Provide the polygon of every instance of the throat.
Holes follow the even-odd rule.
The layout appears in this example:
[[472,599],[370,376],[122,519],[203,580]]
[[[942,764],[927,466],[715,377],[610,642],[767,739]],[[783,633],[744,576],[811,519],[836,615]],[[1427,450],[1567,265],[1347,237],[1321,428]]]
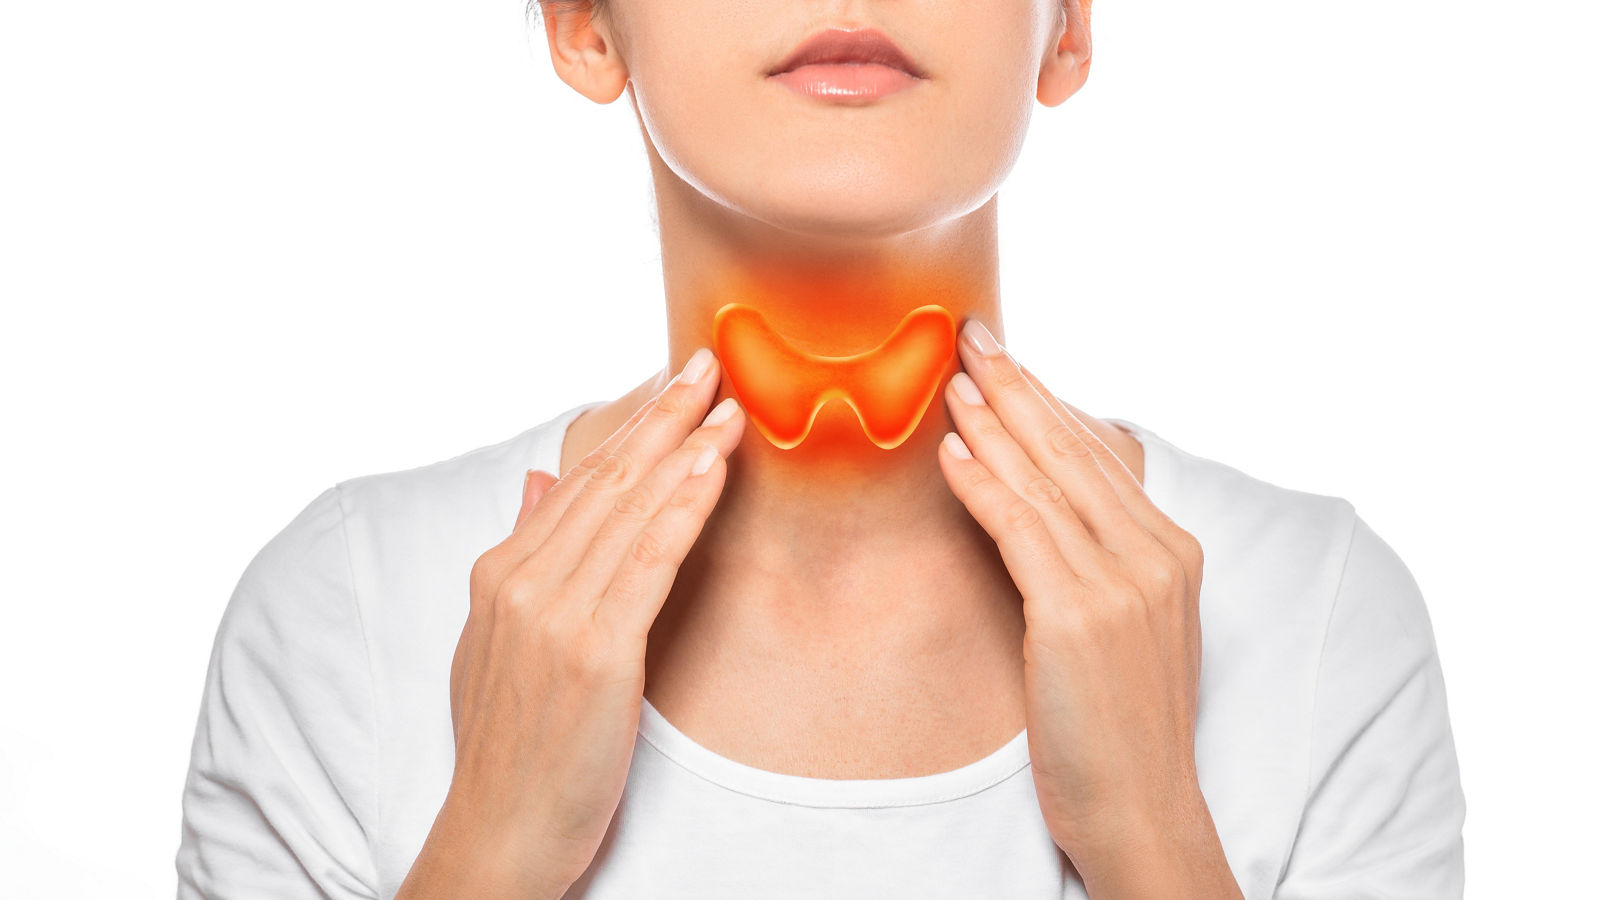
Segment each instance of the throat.
[[828,779],[910,777],[945,771],[982,758],[1017,735],[1024,725],[1021,600],[993,549],[963,534],[934,545],[882,542],[848,552],[840,542],[790,546],[773,555],[740,561],[744,552],[718,535],[692,552],[648,636],[645,695],[666,719],[699,743],[728,758],[771,771]]
[[730,469],[723,495],[681,567],[665,611],[713,623],[718,641],[745,641],[767,636],[787,642],[787,651],[816,659],[866,658],[893,647],[918,656],[944,651],[955,633],[995,627],[994,622],[1020,618],[1020,596],[991,538],[951,493],[937,469],[919,473],[903,468],[853,491],[823,490],[816,481],[778,479],[762,483],[760,468],[748,465]]

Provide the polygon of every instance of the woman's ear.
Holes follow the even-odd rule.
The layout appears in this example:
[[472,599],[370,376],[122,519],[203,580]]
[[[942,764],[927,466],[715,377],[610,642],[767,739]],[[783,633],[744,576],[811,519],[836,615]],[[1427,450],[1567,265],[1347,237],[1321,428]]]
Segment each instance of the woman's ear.
[[1063,11],[1054,34],[1054,40],[1047,49],[1041,64],[1037,93],[1038,100],[1045,105],[1053,107],[1062,103],[1082,87],[1088,76],[1091,61],[1092,47],[1089,23],[1090,0],[1059,0]]
[[550,3],[540,5],[553,66],[559,77],[576,91],[596,103],[607,104],[617,99],[627,85],[628,73],[612,31],[612,25],[606,16],[596,14],[589,4]]

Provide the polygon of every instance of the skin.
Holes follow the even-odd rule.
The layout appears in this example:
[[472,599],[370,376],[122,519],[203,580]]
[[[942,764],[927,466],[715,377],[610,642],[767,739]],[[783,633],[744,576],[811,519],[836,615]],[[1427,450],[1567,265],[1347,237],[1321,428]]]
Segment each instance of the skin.
[[[642,695],[698,744],[763,770],[825,778],[894,778],[948,771],[990,754],[1026,727],[1041,812],[1092,897],[1239,897],[1194,771],[1193,737],[1199,666],[1200,547],[1143,495],[1143,450],[1133,436],[1062,401],[1004,352],[984,357],[963,340],[917,430],[891,452],[872,446],[842,402],[825,406],[801,446],[780,450],[761,437],[739,409],[722,425],[696,427],[707,409],[733,393],[719,366],[691,387],[667,381],[709,339],[714,312],[732,298],[757,306],[787,339],[811,353],[840,357],[875,346],[910,309],[934,301],[1001,341],[996,192],[1018,156],[1034,103],[1059,106],[1085,83],[1091,46],[1085,11],[1046,0],[985,4],[908,0],[889,9],[717,0],[610,0],[598,16],[566,5],[545,10],[549,49],[557,76],[597,104],[627,96],[638,117],[655,185],[668,317],[667,365],[626,394],[577,418],[565,437],[559,472],[531,475],[517,529],[474,568],[473,605],[451,676],[459,761],[449,797],[400,897],[442,896],[471,882],[476,896],[556,896],[587,867],[619,798]],[[863,106],[822,105],[769,82],[764,75],[801,40],[825,25],[879,27],[929,75],[914,88]],[[706,445],[717,448],[708,476],[687,478],[688,459]],[[504,772],[554,772],[539,782],[506,785]],[[955,393],[962,381],[989,402],[972,406]]]

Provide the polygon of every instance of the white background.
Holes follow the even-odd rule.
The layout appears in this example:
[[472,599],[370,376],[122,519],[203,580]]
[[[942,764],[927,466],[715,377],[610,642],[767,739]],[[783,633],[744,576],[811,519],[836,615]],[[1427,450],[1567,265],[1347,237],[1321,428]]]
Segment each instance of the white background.
[[[9,897],[171,896],[184,773],[211,639],[233,584],[252,555],[316,494],[339,479],[429,463],[513,435],[575,404],[620,395],[665,362],[664,318],[647,170],[630,106],[589,104],[554,77],[537,23],[525,30],[520,0],[282,0],[275,2],[7,3],[0,14],[0,375],[4,385],[0,599],[0,891]],[[1595,806],[1595,407],[1597,142],[1593,4],[1423,0],[1341,5],[1281,0],[1099,0],[1093,74],[1084,92],[1057,109],[1037,107],[1025,154],[1001,193],[1006,319],[1012,351],[1079,408],[1138,421],[1184,448],[1284,486],[1347,497],[1408,563],[1427,597],[1443,662],[1469,809],[1466,830],[1470,897],[1569,896],[1592,889]]]

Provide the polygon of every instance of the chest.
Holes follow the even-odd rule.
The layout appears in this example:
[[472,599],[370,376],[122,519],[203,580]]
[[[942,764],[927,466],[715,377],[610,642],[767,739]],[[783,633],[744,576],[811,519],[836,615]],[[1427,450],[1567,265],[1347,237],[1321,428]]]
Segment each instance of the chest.
[[827,645],[790,642],[780,647],[771,639],[728,640],[686,629],[651,634],[644,696],[673,728],[714,755],[769,772],[823,779],[879,779],[917,777],[948,771],[982,759],[1017,736],[1026,726],[1020,645],[1013,651],[1005,644],[975,642],[947,653],[915,655],[886,647],[880,653],[859,645],[847,652],[828,652]]

